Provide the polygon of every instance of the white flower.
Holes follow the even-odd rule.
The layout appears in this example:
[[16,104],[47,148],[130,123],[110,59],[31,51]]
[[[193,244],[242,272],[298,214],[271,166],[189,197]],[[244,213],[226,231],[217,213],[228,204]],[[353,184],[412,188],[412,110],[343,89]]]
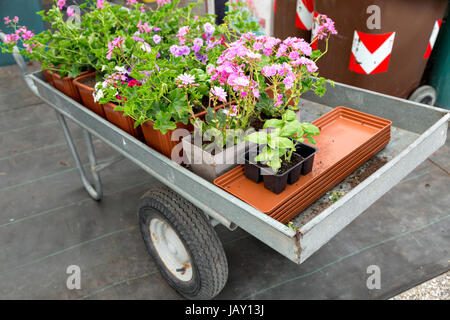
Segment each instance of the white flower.
[[128,72],[126,68],[122,66],[122,67],[117,66],[116,65],[114,69],[117,71],[122,73],[123,74],[127,74]]
[[141,44],[141,48],[142,50],[148,52],[146,53],[151,53],[151,47],[148,43],[144,42]]
[[108,67],[105,65],[103,65],[101,69],[101,71],[103,71]]
[[103,94],[103,90],[102,89],[98,90],[95,94],[94,92],[94,101],[97,102],[104,96]]

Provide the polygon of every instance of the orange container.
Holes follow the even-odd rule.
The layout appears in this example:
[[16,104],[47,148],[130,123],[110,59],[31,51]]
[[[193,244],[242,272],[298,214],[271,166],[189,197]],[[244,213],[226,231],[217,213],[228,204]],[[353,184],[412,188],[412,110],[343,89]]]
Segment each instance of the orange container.
[[316,155],[315,163],[312,173],[302,177],[296,184],[288,186],[285,191],[278,195],[264,189],[263,185],[254,183],[244,177],[242,167],[238,167],[221,176],[214,181],[215,184],[263,212],[272,216],[277,214],[281,210],[288,210],[297,206],[303,201],[302,196],[307,193],[308,199],[320,197],[322,193],[322,186],[339,182],[343,171],[345,177],[349,168],[353,168],[363,155],[373,155],[373,151],[381,145],[386,145],[390,138],[390,121],[343,107],[338,107],[312,123],[321,128],[321,134],[316,138],[317,142],[316,146],[319,150]]
[[142,141],[142,132],[141,127],[138,126],[137,128],[134,127],[135,123],[134,119],[130,117],[125,117],[122,111],[116,111],[113,109],[117,106],[112,103],[107,103],[102,105],[107,120],[126,132],[138,139]]
[[319,198],[329,190],[341,181],[365,162],[361,163],[362,159],[369,159],[374,155],[374,151],[379,149],[382,145],[384,147],[389,141],[389,136],[387,136],[379,139],[366,148],[362,150],[352,159],[348,161],[343,169],[333,172],[327,176],[325,176],[316,183],[303,191],[285,203],[268,214],[272,217],[277,220],[285,214],[290,213],[301,205],[305,205],[309,201],[313,200],[313,202]]
[[79,76],[80,77],[75,78],[73,82],[79,92],[83,105],[103,118],[107,117],[105,115],[104,108],[98,103],[94,101],[93,92],[94,94],[95,89],[89,85],[93,78],[95,83],[95,78],[96,72],[92,72],[87,74]]
[[[180,122],[176,122],[176,129],[174,130],[168,130],[166,134],[162,134],[161,131],[154,129],[154,122],[148,121],[141,125],[146,144],[157,151],[169,158],[172,158],[172,151],[179,143],[180,145],[179,151],[182,152],[182,144],[181,139],[190,134],[191,131],[193,131],[193,126],[189,123],[186,125]],[[173,132],[178,129],[184,129],[186,130],[184,134],[172,139]],[[179,155],[182,156],[181,152]]]
[[374,150],[367,154],[356,164],[348,167],[346,171],[338,178],[334,180],[328,182],[323,188],[319,190],[315,190],[314,194],[305,198],[304,202],[298,202],[296,206],[293,206],[285,210],[282,215],[277,215],[277,218],[273,218],[283,223],[287,223],[294,218],[309,206],[344,179],[362,165],[366,162],[372,157],[384,148],[385,148],[388,143],[388,140],[380,145]]
[[42,71],[44,79],[47,83],[50,83],[53,87],[54,85],[54,83],[52,75],[52,71],[49,70],[49,69],[45,69]]
[[74,78],[70,77],[65,77],[61,78],[59,74],[57,72],[53,72],[52,75],[53,83],[56,89],[57,89],[65,94],[74,100],[80,103],[81,103],[81,98],[79,94],[78,90],[74,84],[73,85]]
[[[149,121],[141,125],[146,144],[167,157],[172,159],[172,152],[175,147],[179,144],[180,145],[179,149],[175,151],[181,158],[182,154],[182,139],[191,133],[194,129],[193,125],[190,122],[186,125],[180,122],[176,122],[176,129],[167,131],[166,134],[162,134],[159,130],[155,130],[153,122]],[[204,119],[207,113],[207,110],[194,114],[194,118]],[[172,138],[172,133],[178,129],[183,129],[187,130],[184,133]],[[216,111],[220,109],[225,107],[227,105],[219,105],[214,108]]]

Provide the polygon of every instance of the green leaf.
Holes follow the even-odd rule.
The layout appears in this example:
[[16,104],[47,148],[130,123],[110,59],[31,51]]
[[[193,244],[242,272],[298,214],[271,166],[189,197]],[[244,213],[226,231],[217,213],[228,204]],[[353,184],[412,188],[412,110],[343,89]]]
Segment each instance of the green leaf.
[[175,122],[171,121],[172,116],[170,113],[166,112],[159,112],[156,116],[156,120],[154,123],[154,129],[159,130],[160,130],[162,134],[166,134],[167,131],[176,129],[176,125]]
[[302,123],[301,125],[303,129],[304,133],[308,134],[306,135],[316,136],[320,134],[320,131],[318,127],[310,123]]
[[307,137],[308,141],[309,142],[313,144],[316,144],[316,141],[313,137],[309,136]]
[[268,163],[268,164],[272,169],[275,174],[281,166],[282,162],[280,158],[272,158]]
[[269,128],[281,128],[283,125],[284,121],[279,119],[270,119],[266,121],[265,122],[263,127],[264,129]]
[[255,132],[245,137],[245,141],[248,141],[259,144],[266,144],[268,140],[267,137],[267,133],[263,132]]
[[273,149],[290,149],[294,148],[294,144],[293,144],[292,140],[289,139],[284,137],[274,137],[268,141],[269,146]]
[[289,137],[293,138],[296,134],[298,136],[300,131],[301,134],[303,132],[301,124],[299,121],[295,120],[286,124],[286,125],[282,127],[280,132],[280,136],[285,137]]
[[261,152],[255,157],[255,161],[264,162],[262,163],[269,161],[272,157],[273,159],[273,150],[265,146]]
[[322,53],[320,50],[313,50],[311,56],[310,54],[310,59],[314,60],[318,58]]
[[287,110],[283,115],[283,117],[282,115],[284,121],[288,121],[288,122],[296,120],[296,114],[295,112],[291,110]]

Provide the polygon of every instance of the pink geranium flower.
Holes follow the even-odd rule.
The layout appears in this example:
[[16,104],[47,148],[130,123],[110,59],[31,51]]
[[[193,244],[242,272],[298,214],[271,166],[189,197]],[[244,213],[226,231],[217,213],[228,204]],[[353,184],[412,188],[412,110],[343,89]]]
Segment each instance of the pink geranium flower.
[[336,30],[334,25],[334,21],[323,14],[319,14],[315,19],[318,25],[318,26],[315,33],[315,38],[317,38],[320,40],[324,38],[324,37],[328,37],[332,34],[337,34],[337,30]]
[[58,0],[57,2],[57,6],[58,6],[60,10],[62,10],[66,3],[66,0]]
[[211,89],[211,94],[219,99],[219,101],[221,101],[225,103],[227,101],[226,96],[227,98],[227,94],[223,88],[216,86],[212,88]]
[[104,7],[104,0],[97,0],[97,8],[99,9],[103,9]]
[[193,85],[195,85],[195,75],[190,75],[186,73],[179,75],[176,79],[176,80],[179,84],[179,87],[183,87]]
[[163,6],[163,5],[171,3],[171,0],[157,0],[158,7],[159,6]]
[[70,6],[67,10],[67,13],[69,17],[72,17],[74,14],[74,9],[71,7]]

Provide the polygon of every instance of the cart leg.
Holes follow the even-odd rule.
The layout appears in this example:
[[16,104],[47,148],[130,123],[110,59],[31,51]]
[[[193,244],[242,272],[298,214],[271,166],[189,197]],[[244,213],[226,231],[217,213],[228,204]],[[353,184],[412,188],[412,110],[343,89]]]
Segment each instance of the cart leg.
[[75,161],[75,163],[79,173],[84,187],[91,197],[95,200],[101,200],[103,195],[101,181],[98,173],[96,167],[96,160],[94,148],[92,142],[91,136],[88,131],[83,129],[83,134],[87,149],[89,160],[90,168],[94,182],[94,186],[92,186],[87,178],[82,164],[75,146],[73,140],[66,122],[64,116],[58,112],[56,112],[58,119],[63,131],[66,141]]
[[199,209],[167,187],[150,190],[142,197],[140,207],[138,211],[139,223],[143,239],[150,254],[154,259],[162,275],[174,289],[188,299],[212,299],[223,289],[228,277],[228,267],[225,253],[222,245],[216,233],[205,214]]

